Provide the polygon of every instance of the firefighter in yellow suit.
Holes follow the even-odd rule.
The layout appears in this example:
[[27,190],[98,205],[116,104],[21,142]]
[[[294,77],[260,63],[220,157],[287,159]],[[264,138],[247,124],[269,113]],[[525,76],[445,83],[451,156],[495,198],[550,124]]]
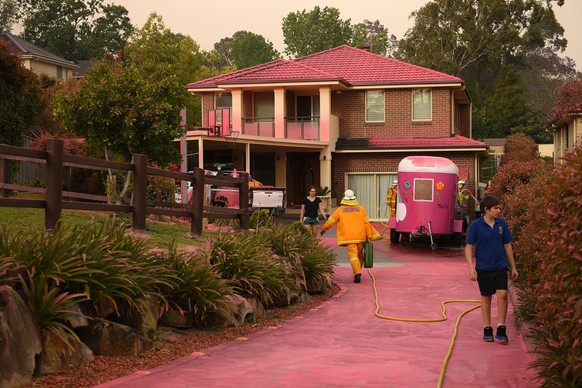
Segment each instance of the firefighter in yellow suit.
[[325,232],[336,224],[338,225],[337,236],[337,241],[338,245],[347,247],[349,260],[354,274],[354,283],[360,283],[361,279],[361,269],[364,261],[363,254],[363,250],[366,240],[377,240],[382,237],[379,233],[369,222],[365,209],[359,204],[353,191],[348,189],[345,192],[340,206],[329,217],[323,226],[320,234],[323,236]]
[[389,208],[390,214],[390,218],[392,218],[395,216],[397,197],[397,180],[394,180],[391,187],[388,189],[387,196],[387,201]]

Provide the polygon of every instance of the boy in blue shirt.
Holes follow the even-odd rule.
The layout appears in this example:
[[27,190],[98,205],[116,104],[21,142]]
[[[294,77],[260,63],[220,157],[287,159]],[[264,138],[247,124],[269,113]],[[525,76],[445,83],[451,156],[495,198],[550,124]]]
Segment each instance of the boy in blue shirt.
[[[511,244],[512,236],[505,220],[498,217],[501,211],[499,198],[491,196],[486,196],[480,201],[480,206],[483,216],[471,223],[468,229],[466,238],[465,255],[469,270],[469,278],[473,281],[477,280],[481,295],[481,308],[484,325],[484,340],[488,342],[494,342],[493,331],[491,324],[491,304],[493,294],[497,296],[497,307],[498,325],[495,338],[503,344],[508,344],[505,322],[508,308],[508,262],[511,270],[511,276],[514,281],[518,277]],[[473,257],[475,257],[475,265],[473,265]]]

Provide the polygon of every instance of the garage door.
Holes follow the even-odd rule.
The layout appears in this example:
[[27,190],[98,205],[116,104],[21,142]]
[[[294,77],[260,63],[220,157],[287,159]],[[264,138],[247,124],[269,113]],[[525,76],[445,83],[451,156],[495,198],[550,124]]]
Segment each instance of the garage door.
[[375,221],[387,221],[389,217],[388,207],[386,203],[387,191],[397,177],[396,173],[355,173],[351,174],[347,174],[347,179],[348,187],[354,191],[359,203],[364,207],[370,220]]

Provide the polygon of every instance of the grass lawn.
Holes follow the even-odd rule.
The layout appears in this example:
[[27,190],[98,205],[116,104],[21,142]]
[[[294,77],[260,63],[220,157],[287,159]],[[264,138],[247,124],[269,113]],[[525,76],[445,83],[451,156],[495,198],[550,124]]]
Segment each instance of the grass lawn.
[[[146,231],[147,243],[153,248],[167,248],[172,239],[176,242],[178,249],[199,245],[215,233],[206,231],[201,238],[192,238],[188,236],[190,229],[190,223],[171,221],[158,221],[148,218],[146,221]],[[0,207],[0,224],[8,230],[12,232],[21,231],[25,233],[42,233],[44,230],[44,209],[14,208]],[[104,220],[112,216],[108,213],[80,211],[63,210],[61,221],[63,226],[68,227],[73,227],[79,225],[88,225],[95,221]],[[131,224],[131,214],[115,215],[121,220]]]

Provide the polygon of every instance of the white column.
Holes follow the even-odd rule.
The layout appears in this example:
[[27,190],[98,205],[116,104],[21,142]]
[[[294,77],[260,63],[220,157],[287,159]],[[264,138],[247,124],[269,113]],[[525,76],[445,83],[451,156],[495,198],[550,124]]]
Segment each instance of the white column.
[[203,158],[204,153],[203,140],[200,136],[198,139],[198,166],[203,169],[204,169],[204,156]]
[[320,158],[319,156],[320,164],[320,177],[321,187],[326,187],[332,188],[332,171],[331,167],[332,155],[329,146],[326,146],[325,149],[320,152]]
[[319,89],[320,97],[320,141],[330,141],[330,133],[331,111],[331,89],[328,87],[323,87]]
[[274,90],[275,128],[275,138],[285,138],[285,88],[278,88]]
[[250,151],[250,143],[247,143],[245,146],[245,171],[249,172],[250,174],[251,165],[250,156],[251,158]]
[[232,99],[232,113],[231,111],[232,119],[232,132],[238,132],[242,133],[242,96],[243,94],[241,89],[236,89],[231,91]]

